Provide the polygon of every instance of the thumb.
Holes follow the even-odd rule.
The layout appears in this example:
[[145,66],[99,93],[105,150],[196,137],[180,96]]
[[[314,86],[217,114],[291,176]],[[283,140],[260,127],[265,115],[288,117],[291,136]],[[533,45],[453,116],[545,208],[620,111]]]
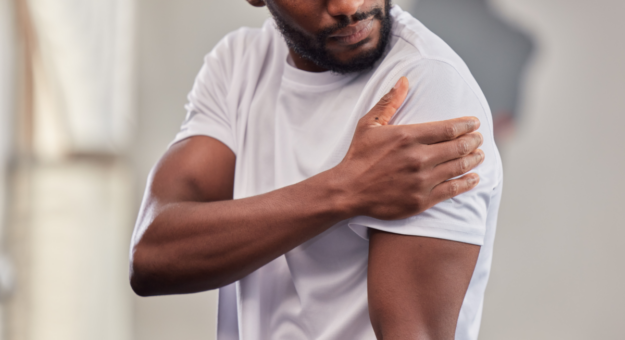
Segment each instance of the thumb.
[[390,91],[385,95],[379,101],[363,118],[364,124],[369,125],[378,126],[387,125],[393,116],[402,104],[406,98],[409,86],[408,79],[405,77],[401,77]]

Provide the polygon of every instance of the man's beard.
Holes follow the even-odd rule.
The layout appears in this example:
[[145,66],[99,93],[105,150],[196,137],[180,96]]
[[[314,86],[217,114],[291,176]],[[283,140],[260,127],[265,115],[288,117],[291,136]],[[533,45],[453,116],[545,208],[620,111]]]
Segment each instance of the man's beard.
[[[351,16],[352,20],[346,16],[342,17],[340,22],[332,27],[327,28],[313,37],[308,37],[296,28],[287,23],[271,6],[268,1],[267,4],[270,11],[289,48],[302,57],[325,69],[341,74],[364,71],[372,68],[375,64],[383,55],[389,40],[391,30],[390,9],[390,0],[385,0],[385,9],[377,7],[366,13],[357,13]],[[372,17],[376,20],[379,20],[381,25],[379,41],[377,45],[373,50],[367,51],[346,62],[341,61],[336,58],[327,50],[326,45],[327,40],[331,34],[355,22]],[[364,39],[358,43],[354,44],[353,49],[366,43],[368,39]]]

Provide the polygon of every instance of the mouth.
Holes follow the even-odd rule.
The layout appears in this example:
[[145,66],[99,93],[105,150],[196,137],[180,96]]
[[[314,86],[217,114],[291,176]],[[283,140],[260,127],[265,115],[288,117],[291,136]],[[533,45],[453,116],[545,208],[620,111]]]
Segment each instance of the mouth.
[[371,18],[363,20],[339,30],[329,36],[329,38],[337,42],[342,45],[352,45],[357,43],[363,40],[369,36],[373,27],[374,19],[372,16]]

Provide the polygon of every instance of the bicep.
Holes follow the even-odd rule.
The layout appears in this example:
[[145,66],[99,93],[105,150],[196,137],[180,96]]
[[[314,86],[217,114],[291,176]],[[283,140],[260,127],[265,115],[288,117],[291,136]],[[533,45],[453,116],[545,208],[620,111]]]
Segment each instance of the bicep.
[[236,157],[228,147],[216,139],[205,136],[196,136],[179,141],[171,146],[155,166],[150,174],[132,238],[131,253],[131,261],[134,261],[134,254],[138,245],[146,232],[159,215],[169,207],[178,203],[187,202],[208,202],[232,199],[233,191],[235,161]]
[[206,202],[232,199],[233,195],[235,156],[229,147],[216,139],[206,136],[194,136],[173,144],[156,165],[148,184],[150,187],[147,193],[162,203],[182,202],[186,201],[197,202]]
[[466,292],[479,254],[480,246],[447,240],[425,237],[394,234],[376,230],[371,230],[368,277],[368,297],[370,318],[378,339],[453,339],[460,310]]

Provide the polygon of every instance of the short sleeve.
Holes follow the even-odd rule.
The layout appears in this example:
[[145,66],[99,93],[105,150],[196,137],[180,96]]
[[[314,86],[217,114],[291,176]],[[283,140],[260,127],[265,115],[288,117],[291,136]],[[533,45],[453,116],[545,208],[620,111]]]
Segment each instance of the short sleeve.
[[[423,60],[412,68],[401,73],[409,78],[410,89],[407,99],[392,120],[390,124],[411,124],[443,120],[466,116],[477,116],[481,122],[480,131],[484,137],[484,144],[480,147],[485,153],[485,161],[471,172],[479,173],[480,181],[477,187],[452,199],[442,202],[420,214],[401,220],[386,221],[364,216],[353,217],[348,223],[350,228],[360,236],[368,240],[369,228],[376,229],[398,234],[438,238],[479,245],[483,244],[485,235],[488,209],[493,192],[501,180],[499,155],[493,139],[492,120],[488,106],[476,83],[467,71],[463,74],[446,62],[434,60]],[[392,79],[390,83],[398,79]]]
[[200,135],[207,136],[217,139],[227,146],[236,154],[236,140],[234,134],[234,123],[227,104],[228,89],[230,88],[232,71],[233,55],[233,49],[231,45],[235,42],[231,34],[223,38],[209,54],[205,56],[203,65],[195,80],[192,90],[188,95],[188,101],[185,107],[187,113],[180,130],[170,145],[190,137]]

